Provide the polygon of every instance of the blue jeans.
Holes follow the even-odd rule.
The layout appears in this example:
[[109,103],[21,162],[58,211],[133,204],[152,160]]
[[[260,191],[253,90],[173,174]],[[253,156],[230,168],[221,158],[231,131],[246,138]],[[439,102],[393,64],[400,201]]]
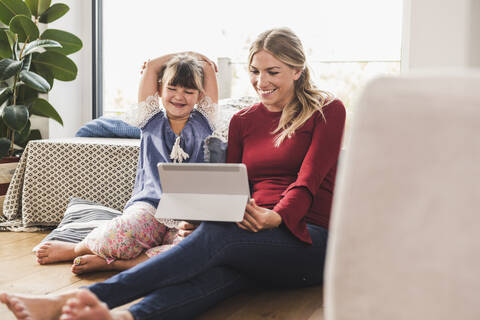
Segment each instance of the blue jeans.
[[204,222],[190,235],[175,247],[111,278],[103,282],[92,285],[88,288],[111,308],[125,304],[141,297],[145,297],[142,301],[132,306],[129,310],[137,320],[144,319],[190,319],[217,303],[245,288],[258,284],[265,284],[271,286],[297,288],[321,284],[323,280],[323,272],[328,233],[326,229],[313,225],[307,225],[314,244],[308,245],[298,240],[284,226],[255,233],[243,230],[233,223]]

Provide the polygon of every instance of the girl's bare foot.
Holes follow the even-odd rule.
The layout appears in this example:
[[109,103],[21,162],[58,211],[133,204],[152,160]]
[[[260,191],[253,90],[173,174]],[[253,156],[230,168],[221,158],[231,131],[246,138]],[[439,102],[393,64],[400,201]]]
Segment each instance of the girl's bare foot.
[[133,320],[133,316],[127,311],[110,311],[105,303],[102,302],[91,292],[82,288],[73,298],[68,299],[65,305],[62,309],[62,314],[59,320]]
[[83,255],[75,258],[74,263],[71,268],[71,271],[75,274],[80,274],[97,271],[106,271],[113,270],[112,265],[107,263],[104,259],[96,255]]
[[74,274],[80,274],[97,271],[121,271],[126,270],[140,263],[149,259],[149,257],[144,253],[133,259],[125,260],[116,260],[109,264],[102,258],[98,256],[90,254],[85,255],[75,258],[74,262],[71,269]]
[[72,292],[56,296],[35,296],[0,293],[0,302],[6,305],[13,314],[18,320],[43,320],[58,319],[61,313],[61,308],[68,299],[76,295]]
[[42,265],[65,261],[72,261],[76,256],[75,252],[75,248],[76,244],[67,242],[57,241],[49,241],[51,242],[46,242],[42,245],[39,248],[35,253],[37,257],[37,262]]

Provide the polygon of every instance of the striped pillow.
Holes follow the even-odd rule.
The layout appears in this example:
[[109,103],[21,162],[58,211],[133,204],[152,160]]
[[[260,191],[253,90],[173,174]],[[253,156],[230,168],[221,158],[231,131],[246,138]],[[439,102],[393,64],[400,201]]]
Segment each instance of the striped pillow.
[[77,243],[81,241],[95,228],[122,214],[122,212],[85,200],[78,198],[71,198],[66,210],[63,218],[58,227],[45,237],[33,250],[35,252],[43,242],[54,240],[73,243]]

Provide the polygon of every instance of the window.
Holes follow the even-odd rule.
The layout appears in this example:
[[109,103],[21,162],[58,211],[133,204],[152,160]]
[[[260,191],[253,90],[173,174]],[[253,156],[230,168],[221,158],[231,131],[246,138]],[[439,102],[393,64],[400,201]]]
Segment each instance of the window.
[[118,115],[135,104],[142,63],[149,58],[172,52],[191,50],[203,53],[215,61],[220,57],[229,58],[233,74],[232,78],[231,97],[237,97],[255,94],[249,83],[246,62],[250,43],[261,32],[270,28],[285,26],[291,28],[302,40],[317,84],[320,88],[335,93],[345,104],[350,111],[358,94],[369,79],[380,74],[394,74],[400,71],[402,0],[331,0],[327,1],[303,0],[247,0],[236,2],[219,0],[199,1],[191,0],[179,1],[137,0],[133,6],[131,2],[109,0],[103,0],[103,101],[103,115]]

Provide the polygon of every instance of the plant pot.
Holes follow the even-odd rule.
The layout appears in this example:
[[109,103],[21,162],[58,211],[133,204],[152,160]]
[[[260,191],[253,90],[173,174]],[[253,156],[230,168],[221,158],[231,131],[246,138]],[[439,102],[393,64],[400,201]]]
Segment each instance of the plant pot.
[[3,204],[7,190],[16,168],[20,159],[19,157],[9,156],[0,159],[0,216],[3,212]]

